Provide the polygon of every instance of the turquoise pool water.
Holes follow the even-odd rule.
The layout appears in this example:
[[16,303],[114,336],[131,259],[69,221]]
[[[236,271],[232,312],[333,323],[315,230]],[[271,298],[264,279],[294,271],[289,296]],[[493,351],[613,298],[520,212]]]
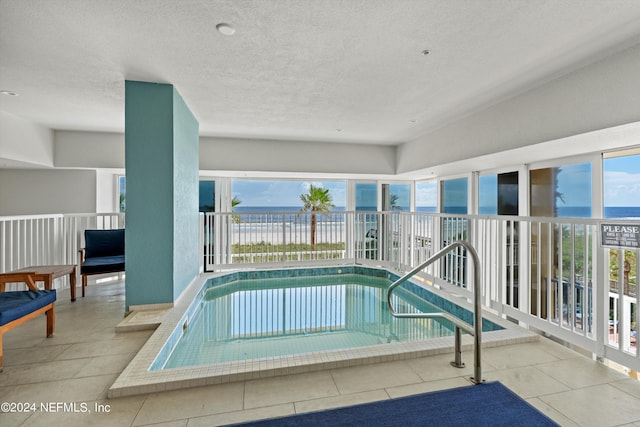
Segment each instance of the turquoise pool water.
[[[237,361],[279,357],[419,340],[454,335],[454,325],[446,319],[398,319],[391,316],[386,301],[387,287],[398,277],[384,270],[353,266],[337,268],[299,269],[255,272],[237,272],[209,280],[152,365],[151,370],[178,368]],[[445,310],[469,322],[473,319],[470,313],[408,281],[398,292],[394,304],[399,312],[440,312]],[[483,319],[483,330],[493,330],[501,327]]]

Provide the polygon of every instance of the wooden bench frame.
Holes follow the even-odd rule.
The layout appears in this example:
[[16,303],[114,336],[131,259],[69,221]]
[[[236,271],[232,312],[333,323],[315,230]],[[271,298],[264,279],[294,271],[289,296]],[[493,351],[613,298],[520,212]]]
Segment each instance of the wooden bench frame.
[[[4,325],[0,326],[0,372],[2,371],[3,361],[3,337],[4,333],[44,313],[46,314],[46,334],[47,338],[54,336],[55,330],[55,317],[54,302],[51,303],[27,314]],[[37,287],[33,276],[30,275],[26,277],[21,275],[29,290],[35,291],[39,290]]]

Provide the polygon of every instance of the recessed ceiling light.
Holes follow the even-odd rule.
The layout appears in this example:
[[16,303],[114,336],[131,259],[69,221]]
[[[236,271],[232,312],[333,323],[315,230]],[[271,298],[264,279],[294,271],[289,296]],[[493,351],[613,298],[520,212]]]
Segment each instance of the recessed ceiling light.
[[425,56],[430,54],[430,50],[426,49],[422,51],[421,54]]
[[221,34],[226,35],[232,35],[235,33],[235,29],[229,24],[225,23],[220,23],[216,25],[216,28]]
[[18,96],[18,93],[8,90],[1,90],[0,93],[4,95],[11,96]]

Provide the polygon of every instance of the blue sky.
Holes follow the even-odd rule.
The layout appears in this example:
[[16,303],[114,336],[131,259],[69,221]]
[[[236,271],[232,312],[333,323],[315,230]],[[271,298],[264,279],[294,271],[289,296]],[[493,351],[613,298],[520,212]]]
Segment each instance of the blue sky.
[[591,206],[592,193],[591,182],[591,163],[582,163],[578,164],[573,164],[560,167],[560,171],[557,176],[558,184],[558,192],[562,194],[562,198],[564,203],[560,200],[556,200],[557,206],[578,207]]
[[640,206],[640,155],[632,155],[634,156],[617,157],[604,160],[604,202],[605,206]]
[[416,184],[416,206],[421,207],[425,206],[432,207],[437,206],[437,186],[435,182],[420,182]]
[[281,181],[259,180],[234,180],[232,191],[233,195],[240,197],[242,207],[264,207],[268,206],[281,207],[301,207],[302,203],[300,199],[300,194],[306,194],[312,184],[317,187],[329,189],[333,204],[337,207],[342,207],[346,206],[346,181]]

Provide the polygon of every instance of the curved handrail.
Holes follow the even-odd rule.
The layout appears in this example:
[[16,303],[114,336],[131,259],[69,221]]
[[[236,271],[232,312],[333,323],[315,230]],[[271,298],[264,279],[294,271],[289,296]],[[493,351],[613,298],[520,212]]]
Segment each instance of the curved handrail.
[[[468,241],[455,241],[450,244],[433,255],[428,259],[389,286],[388,291],[387,300],[392,316],[400,318],[413,318],[444,317],[450,320],[458,326],[466,330],[474,335],[474,377],[472,378],[476,384],[482,383],[481,366],[481,346],[482,324],[481,299],[481,278],[478,253]],[[474,322],[473,329],[467,324],[459,319],[444,313],[396,313],[392,304],[392,291],[397,287],[431,264],[443,257],[457,247],[462,247],[466,249],[471,256],[474,264]]]

